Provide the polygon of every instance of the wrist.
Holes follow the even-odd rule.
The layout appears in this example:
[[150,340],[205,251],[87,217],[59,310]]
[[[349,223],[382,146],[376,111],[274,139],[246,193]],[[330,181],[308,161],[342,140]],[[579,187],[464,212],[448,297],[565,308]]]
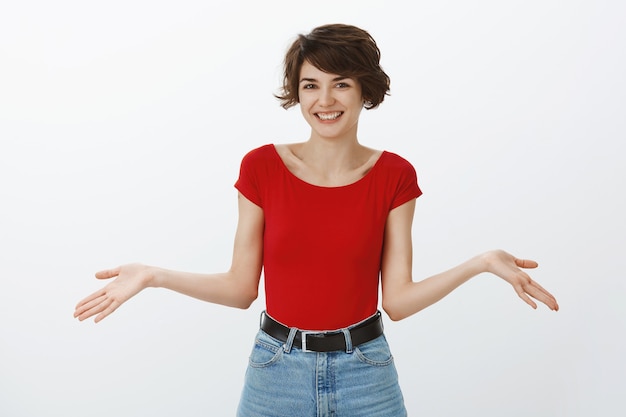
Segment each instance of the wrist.
[[486,272],[488,272],[488,265],[489,263],[487,253],[483,253],[470,258],[467,262],[469,274],[472,276],[476,276]]
[[146,266],[144,277],[144,286],[147,287],[153,287],[153,288],[162,286],[162,282],[164,278],[165,271],[161,268],[149,266]]
[[499,259],[499,252],[503,251],[493,250],[484,253],[478,256],[480,258],[480,262],[482,271],[480,272],[485,272],[494,273],[493,267]]

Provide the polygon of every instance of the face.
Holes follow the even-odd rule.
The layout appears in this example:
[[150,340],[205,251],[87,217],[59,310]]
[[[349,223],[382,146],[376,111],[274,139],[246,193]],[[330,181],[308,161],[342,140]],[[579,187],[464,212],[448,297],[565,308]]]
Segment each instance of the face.
[[329,139],[356,138],[358,119],[363,106],[363,102],[360,84],[356,80],[336,74],[325,73],[305,60],[300,71],[299,94],[300,108],[305,119],[312,129],[312,136]]

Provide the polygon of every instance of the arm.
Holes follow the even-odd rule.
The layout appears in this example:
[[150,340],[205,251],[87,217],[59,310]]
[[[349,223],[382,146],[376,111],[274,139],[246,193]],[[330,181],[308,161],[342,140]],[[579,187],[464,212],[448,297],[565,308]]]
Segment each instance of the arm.
[[558,310],[558,304],[553,296],[530,278],[521,268],[536,268],[537,262],[519,259],[501,250],[490,251],[474,257],[451,269],[418,282],[412,281],[412,242],[411,233],[415,202],[414,199],[394,209],[389,213],[385,230],[381,272],[382,288],[382,302],[383,308],[392,320],[401,320],[437,302],[469,279],[483,272],[490,272],[500,277],[511,284],[520,298],[534,308],[538,307],[531,297],[545,304],[552,310]]
[[103,288],[84,299],[76,306],[74,316],[82,321],[95,315],[95,321],[98,322],[110,314],[126,301],[147,287],[163,287],[196,298],[214,303],[246,309],[256,299],[262,266],[264,215],[262,209],[239,194],[238,203],[239,218],[235,238],[231,268],[225,273],[205,274],[182,272],[137,264],[126,265],[96,273],[96,277],[100,279],[116,278]]

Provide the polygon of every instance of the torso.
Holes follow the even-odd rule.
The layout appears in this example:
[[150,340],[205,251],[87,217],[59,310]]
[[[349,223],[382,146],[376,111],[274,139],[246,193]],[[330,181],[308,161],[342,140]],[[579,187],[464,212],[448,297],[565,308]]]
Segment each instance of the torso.
[[[379,277],[385,226],[389,211],[421,194],[418,186],[415,171],[409,162],[392,153],[372,151],[350,169],[341,178],[342,182],[316,182],[320,178],[306,173],[316,172],[303,161],[287,146],[264,145],[250,152],[244,157],[236,187],[249,200],[263,209],[265,222],[263,260],[266,306],[268,314],[290,327],[311,330],[329,330],[342,328],[358,322],[374,314],[378,306]],[[334,154],[326,154],[331,160]]]

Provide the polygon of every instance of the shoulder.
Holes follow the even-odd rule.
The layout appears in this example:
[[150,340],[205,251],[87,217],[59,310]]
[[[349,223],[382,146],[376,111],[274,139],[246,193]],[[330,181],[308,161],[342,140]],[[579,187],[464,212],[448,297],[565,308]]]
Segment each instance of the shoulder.
[[393,200],[390,207],[392,209],[397,207],[411,200],[420,196],[422,192],[418,184],[418,180],[416,170],[408,160],[393,152],[385,151],[383,154],[383,169],[386,173],[384,176],[386,183],[393,195]]
[[402,173],[407,173],[411,175],[416,175],[415,170],[413,164],[403,157],[395,153],[388,151],[384,151],[380,158],[381,162],[385,169],[391,172]]
[[243,157],[241,163],[242,169],[257,169],[261,167],[268,167],[276,164],[278,158],[274,144],[266,144],[248,151]]
[[402,166],[406,167],[408,166],[413,167],[413,165],[408,160],[396,153],[389,151],[386,150],[382,152],[385,157],[386,164],[403,167]]
[[273,144],[266,144],[259,147],[253,149],[249,151],[244,155],[243,160],[254,161],[262,160],[270,158],[276,153],[275,149]]
[[263,192],[266,182],[273,177],[276,172],[276,161],[277,157],[273,145],[267,144],[248,151],[241,160],[239,177],[234,186],[249,200],[258,206],[263,207]]

